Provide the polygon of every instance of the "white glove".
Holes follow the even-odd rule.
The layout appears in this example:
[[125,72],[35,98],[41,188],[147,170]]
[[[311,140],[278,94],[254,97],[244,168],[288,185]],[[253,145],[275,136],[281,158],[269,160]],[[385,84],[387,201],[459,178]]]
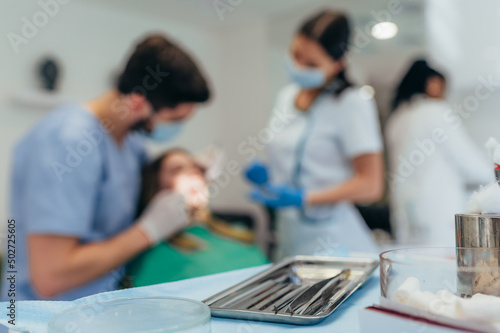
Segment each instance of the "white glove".
[[187,226],[189,221],[186,205],[182,195],[171,191],[164,191],[155,195],[145,210],[139,218],[138,225],[147,236],[153,244],[155,244],[175,234]]

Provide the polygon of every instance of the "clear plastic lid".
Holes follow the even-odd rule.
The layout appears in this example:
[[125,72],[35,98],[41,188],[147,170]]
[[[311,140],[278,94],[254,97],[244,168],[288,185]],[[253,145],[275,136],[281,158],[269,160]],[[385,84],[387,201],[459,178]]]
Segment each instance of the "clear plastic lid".
[[211,331],[210,320],[210,309],[204,304],[194,300],[170,297],[148,297],[144,298],[126,298],[83,305],[71,308],[56,315],[48,322],[48,333],[84,332],[129,333],[136,332],[151,333],[182,332],[203,333]]

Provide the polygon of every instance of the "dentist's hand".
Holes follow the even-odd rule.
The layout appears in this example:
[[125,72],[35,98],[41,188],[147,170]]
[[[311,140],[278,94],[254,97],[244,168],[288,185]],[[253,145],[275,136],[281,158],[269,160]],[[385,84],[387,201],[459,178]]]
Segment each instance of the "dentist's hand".
[[150,240],[151,244],[155,244],[175,234],[187,226],[189,222],[187,208],[183,196],[178,193],[167,191],[157,193],[138,220],[138,226]]
[[248,180],[253,183],[257,185],[261,185],[265,184],[269,181],[268,170],[265,164],[264,164],[258,160],[254,160],[249,164],[245,170],[245,175]]
[[260,203],[266,206],[275,208],[295,206],[293,207],[302,207],[305,203],[305,199],[306,195],[303,189],[296,188],[285,185],[267,185],[262,188],[254,188],[251,193],[251,198],[255,201]]

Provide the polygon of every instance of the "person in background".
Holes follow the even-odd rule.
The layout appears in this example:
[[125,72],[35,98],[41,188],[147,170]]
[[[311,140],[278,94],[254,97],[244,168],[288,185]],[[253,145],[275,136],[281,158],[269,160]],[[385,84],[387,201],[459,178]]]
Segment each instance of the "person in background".
[[[179,132],[184,120],[192,114],[196,104],[207,101],[210,93],[204,76],[189,55],[173,42],[161,35],[151,35],[142,40],[133,51],[115,86],[97,98],[84,103],[66,105],[58,108],[42,119],[16,146],[13,155],[10,217],[16,221],[17,267],[16,300],[47,299],[70,300],[97,293],[116,289],[124,272],[124,264],[141,252],[175,233],[187,225],[189,211],[181,195],[162,192],[155,196],[142,215],[134,219],[139,195],[142,166],[148,161],[143,145],[143,136],[162,141],[168,140]],[[2,299],[7,300],[7,284],[3,284]]]
[[246,170],[246,178],[256,185],[250,196],[257,202],[277,209],[277,250],[275,259],[293,255],[345,255],[347,250],[353,251],[378,252],[377,247],[366,224],[353,204],[379,201],[384,191],[382,144],[377,111],[373,100],[364,98],[346,77],[347,63],[345,58],[349,43],[350,29],[348,19],[344,14],[334,11],[322,11],[304,22],[294,37],[285,58],[285,64],[293,83],[287,86],[279,93],[270,122],[271,129],[277,117],[285,114],[289,122],[274,133],[274,138],[267,148],[267,165],[255,160]]
[[153,162],[145,167],[142,174],[143,180],[138,212],[138,216],[142,215],[152,199],[161,191],[168,191],[181,194],[190,209],[191,214],[190,218],[191,224],[155,247],[144,252],[131,262],[128,268],[128,272],[133,286],[141,286],[174,281],[232,270],[267,264],[268,260],[259,248],[253,244],[254,234],[244,226],[227,223],[213,216],[208,206],[209,202],[209,193],[205,176],[207,167],[197,162],[195,158],[185,151],[180,149],[171,149],[160,156]]
[[445,76],[429,66],[425,60],[418,60],[413,63],[397,88],[392,106],[394,110],[388,120],[385,130],[386,147],[388,152],[389,168],[388,178],[390,189],[391,222],[398,243],[434,246],[455,246],[454,215],[465,210],[467,193],[466,184],[486,184],[493,180],[492,167],[485,155],[474,145],[461,124],[454,121],[454,114],[445,99],[446,81]]

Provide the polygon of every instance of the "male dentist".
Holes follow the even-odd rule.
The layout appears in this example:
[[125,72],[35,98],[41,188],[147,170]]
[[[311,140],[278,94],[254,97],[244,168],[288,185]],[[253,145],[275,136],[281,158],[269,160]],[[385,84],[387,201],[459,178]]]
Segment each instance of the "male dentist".
[[[55,110],[42,119],[16,146],[13,154],[10,219],[15,225],[16,258],[15,262],[16,280],[15,300],[38,299],[70,300],[96,293],[116,289],[122,277],[124,264],[142,251],[175,233],[187,224],[188,217],[182,197],[169,193],[159,193],[139,218],[135,219],[142,165],[147,161],[142,138],[147,136],[155,140],[168,140],[178,133],[183,123],[192,113],[196,104],[208,101],[210,93],[205,78],[192,58],[175,43],[161,35],[151,35],[141,41],[131,55],[115,86],[96,99],[80,104],[66,105]],[[3,280],[2,297],[4,301],[13,298],[9,293],[10,284]],[[10,270],[6,259],[3,272]]]

